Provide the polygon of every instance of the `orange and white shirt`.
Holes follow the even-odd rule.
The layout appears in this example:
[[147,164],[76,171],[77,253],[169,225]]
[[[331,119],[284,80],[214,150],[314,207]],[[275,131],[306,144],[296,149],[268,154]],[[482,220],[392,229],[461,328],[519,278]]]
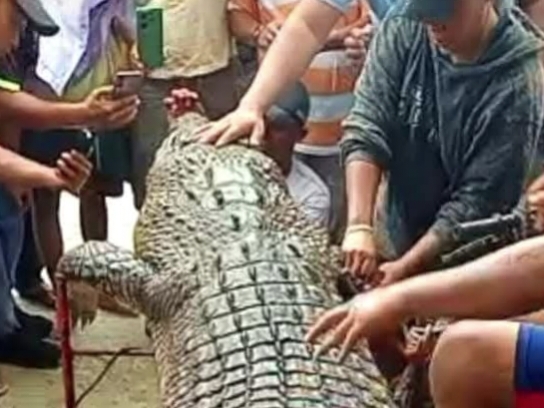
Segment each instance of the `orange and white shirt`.
[[[316,55],[302,80],[309,92],[311,101],[308,128],[309,132],[303,142],[308,145],[328,147],[335,146],[341,137],[342,133],[341,122],[348,114],[353,102],[353,90],[362,66],[356,66],[347,56],[344,50],[332,50],[322,52]],[[300,0],[229,0],[229,9],[245,12],[261,25],[266,25],[274,21],[284,22]],[[357,23],[364,24],[370,21],[369,8],[365,0],[351,0],[351,5],[337,23],[334,29],[342,29]],[[262,52],[259,56],[261,61],[263,56]]]

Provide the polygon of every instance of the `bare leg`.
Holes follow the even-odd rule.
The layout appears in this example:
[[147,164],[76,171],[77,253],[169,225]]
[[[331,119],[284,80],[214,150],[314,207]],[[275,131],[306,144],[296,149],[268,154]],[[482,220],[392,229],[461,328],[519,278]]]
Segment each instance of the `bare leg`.
[[103,241],[107,240],[108,226],[108,220],[106,204],[106,200],[104,196],[98,192],[92,189],[86,189],[81,193],[80,208],[80,216],[81,228],[84,241],[94,240]]
[[441,336],[434,353],[430,370],[431,389],[436,408],[510,408],[514,406],[514,378],[516,347],[519,324],[510,322],[500,321],[493,322],[481,321],[465,321],[453,325]]
[[59,207],[60,194],[54,191],[42,189],[35,192],[35,203],[34,207],[36,223],[36,233],[44,262],[49,276],[52,282],[54,282],[54,275],[57,264],[63,252],[63,241],[61,231],[58,211]]

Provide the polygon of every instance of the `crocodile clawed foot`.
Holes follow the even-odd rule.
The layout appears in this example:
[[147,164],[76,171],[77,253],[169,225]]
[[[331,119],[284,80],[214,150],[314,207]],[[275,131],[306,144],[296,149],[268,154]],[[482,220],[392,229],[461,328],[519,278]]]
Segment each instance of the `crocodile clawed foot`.
[[79,322],[82,329],[93,323],[96,317],[99,303],[99,295],[98,291],[88,284],[84,282],[69,282],[68,289],[68,293],[73,327],[76,327]]

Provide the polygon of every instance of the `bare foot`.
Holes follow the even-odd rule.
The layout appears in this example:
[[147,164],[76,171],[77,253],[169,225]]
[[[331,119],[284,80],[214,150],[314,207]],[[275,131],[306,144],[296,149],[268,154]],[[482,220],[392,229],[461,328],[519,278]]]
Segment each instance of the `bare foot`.
[[127,305],[112,297],[101,293],[99,299],[99,305],[100,309],[104,310],[111,313],[123,316],[130,317],[137,317],[139,314]]

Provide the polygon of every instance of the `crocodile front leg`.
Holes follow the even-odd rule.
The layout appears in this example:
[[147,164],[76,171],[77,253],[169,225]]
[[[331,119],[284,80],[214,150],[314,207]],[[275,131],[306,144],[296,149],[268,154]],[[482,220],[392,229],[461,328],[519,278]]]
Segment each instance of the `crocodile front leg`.
[[146,298],[146,288],[155,275],[151,267],[143,261],[135,258],[132,252],[125,250],[106,242],[90,241],[66,253],[61,259],[57,267],[58,276],[67,280],[73,293],[72,298],[73,311],[75,315],[82,314],[86,316],[86,320],[92,321],[96,315],[98,296],[97,290],[119,298],[141,312],[146,313],[150,305]]

